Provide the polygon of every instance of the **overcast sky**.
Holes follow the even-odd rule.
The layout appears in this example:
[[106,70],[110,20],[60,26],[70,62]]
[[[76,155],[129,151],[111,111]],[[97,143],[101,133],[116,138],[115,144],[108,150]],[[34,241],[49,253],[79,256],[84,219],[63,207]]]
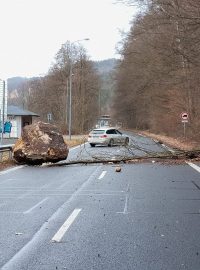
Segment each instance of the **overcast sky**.
[[130,22],[135,13],[134,7],[127,7],[121,4],[113,4],[116,0],[0,0],[0,78],[5,79],[9,77],[20,76],[25,76],[30,77],[46,74],[55,56],[62,44],[68,40],[72,42],[80,39],[89,38],[89,41],[83,41],[82,44],[86,48],[91,60],[100,60],[117,57],[115,49],[116,45],[121,39],[120,31],[127,32],[130,28]]

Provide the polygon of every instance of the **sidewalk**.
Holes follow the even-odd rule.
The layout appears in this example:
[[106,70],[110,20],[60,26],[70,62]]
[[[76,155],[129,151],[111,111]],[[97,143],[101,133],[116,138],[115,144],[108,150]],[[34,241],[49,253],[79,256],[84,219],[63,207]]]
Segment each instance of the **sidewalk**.
[[6,145],[11,144],[15,144],[15,142],[19,139],[15,138],[3,138],[3,139],[2,143],[0,139],[0,145]]

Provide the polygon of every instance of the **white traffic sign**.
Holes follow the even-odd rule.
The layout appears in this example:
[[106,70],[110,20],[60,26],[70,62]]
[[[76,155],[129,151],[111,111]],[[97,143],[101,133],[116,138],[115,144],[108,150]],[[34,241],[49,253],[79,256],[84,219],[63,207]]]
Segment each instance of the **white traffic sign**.
[[184,120],[188,120],[188,113],[187,112],[183,112],[182,114],[181,112],[181,119]]
[[188,123],[188,113],[186,112],[182,112],[181,115],[181,120],[183,124],[184,134],[184,139],[186,136],[186,123]]

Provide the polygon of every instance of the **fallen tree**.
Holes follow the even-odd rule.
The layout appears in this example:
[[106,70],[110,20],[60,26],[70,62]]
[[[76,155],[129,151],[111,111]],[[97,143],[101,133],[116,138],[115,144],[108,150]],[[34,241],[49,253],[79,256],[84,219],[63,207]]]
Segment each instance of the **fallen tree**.
[[[34,135],[34,139],[31,137],[31,148],[30,146],[30,142],[27,144],[25,149],[23,149],[26,139],[26,128],[23,136],[25,136],[23,144],[19,143],[20,147],[19,148],[17,143],[14,148],[23,152],[14,152],[14,158],[20,163],[25,163],[29,165],[40,165],[43,163],[58,163],[54,166],[63,166],[79,164],[93,164],[98,163],[109,164],[126,163],[148,161],[165,161],[169,162],[170,160],[175,161],[179,161],[181,162],[187,160],[200,158],[200,150],[190,150],[190,151],[166,148],[160,141],[156,142],[152,140],[146,141],[139,141],[132,138],[130,140],[130,144],[127,146],[120,147],[120,150],[116,151],[111,151],[110,152],[111,148],[103,147],[99,147],[100,151],[95,152],[90,148],[86,147],[86,144],[81,145],[79,150],[75,157],[73,157],[73,160],[66,160],[68,155],[68,147],[67,150],[67,155],[62,156],[56,155],[52,156],[52,153],[55,154],[55,146],[56,145],[52,146],[52,139],[47,139],[45,132],[41,133],[39,137]],[[31,136],[39,128],[35,126],[31,128]],[[41,146],[41,137],[43,140],[42,144],[45,144],[38,150],[38,146]],[[53,131],[52,124],[47,128]],[[48,124],[42,123],[46,129]],[[155,148],[155,145],[159,146],[159,148]],[[52,164],[47,164],[48,166],[52,166]],[[61,134],[58,135],[62,137],[63,142],[63,138]],[[54,137],[56,132],[54,130]],[[65,143],[64,148],[67,147]],[[51,141],[51,144],[48,142]],[[44,151],[42,150],[47,149]]]
[[122,157],[114,158],[116,159],[110,158],[104,159],[97,157],[96,157],[92,159],[82,159],[54,164],[48,164],[48,166],[64,166],[80,164],[86,165],[89,164],[97,164],[101,163],[106,164],[133,163],[140,161],[154,161],[161,162],[178,161],[183,162],[193,160],[199,161],[200,159],[200,150],[192,151],[184,151],[180,150],[178,151],[173,153],[169,152],[162,153],[143,156]]

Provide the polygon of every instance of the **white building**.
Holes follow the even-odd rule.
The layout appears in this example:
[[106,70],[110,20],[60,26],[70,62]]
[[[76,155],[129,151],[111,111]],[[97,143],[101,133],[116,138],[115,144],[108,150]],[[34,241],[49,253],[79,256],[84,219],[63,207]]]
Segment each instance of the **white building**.
[[21,137],[22,130],[24,126],[32,124],[32,123],[38,119],[39,115],[33,112],[26,110],[23,109],[17,106],[12,105],[8,105],[7,114],[7,120],[11,122],[12,125],[11,132],[9,135],[8,133],[4,134],[5,139],[6,138],[17,138]]
[[[33,112],[26,110],[23,109],[17,106],[10,105],[9,107],[7,104],[7,81],[1,80],[0,78],[0,136],[2,136],[5,138],[18,138],[21,136],[22,130],[24,126],[32,124],[39,116],[39,115]],[[4,133],[3,135],[4,128],[3,123],[7,122],[5,121],[10,121],[11,125],[12,125],[11,132],[9,133]],[[3,111],[4,113],[4,118],[3,115]]]

